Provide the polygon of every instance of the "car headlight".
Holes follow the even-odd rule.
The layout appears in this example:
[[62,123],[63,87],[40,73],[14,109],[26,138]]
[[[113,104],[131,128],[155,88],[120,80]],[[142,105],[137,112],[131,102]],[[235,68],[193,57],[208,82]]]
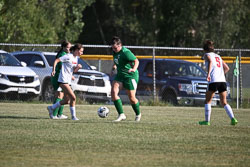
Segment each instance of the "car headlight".
[[37,75],[34,76],[34,81],[39,80],[39,76]]
[[110,80],[110,79],[108,75],[103,75],[103,80]]
[[9,80],[7,76],[4,74],[0,73],[0,78],[4,79]]
[[179,91],[183,91],[187,93],[188,94],[192,94],[193,92],[192,88],[192,84],[185,84],[179,83],[181,84],[178,84]]

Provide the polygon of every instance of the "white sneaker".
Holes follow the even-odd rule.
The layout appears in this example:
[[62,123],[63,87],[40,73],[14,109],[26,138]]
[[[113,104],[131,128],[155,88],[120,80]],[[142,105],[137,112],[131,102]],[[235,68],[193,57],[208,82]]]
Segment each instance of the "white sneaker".
[[48,106],[47,109],[49,113],[49,116],[52,120],[53,118],[53,111],[52,106]]
[[141,113],[138,115],[136,115],[135,120],[137,122],[139,122],[141,118]]
[[61,114],[63,115],[59,115],[58,118],[59,119],[67,119],[68,117],[68,116]]
[[116,120],[113,121],[115,122],[119,122],[123,120],[126,120],[126,117],[124,113],[123,113],[121,114],[120,114]]
[[54,116],[52,115],[51,119],[60,119],[56,116]]
[[71,118],[73,119],[72,120],[76,121],[79,120],[76,116]]

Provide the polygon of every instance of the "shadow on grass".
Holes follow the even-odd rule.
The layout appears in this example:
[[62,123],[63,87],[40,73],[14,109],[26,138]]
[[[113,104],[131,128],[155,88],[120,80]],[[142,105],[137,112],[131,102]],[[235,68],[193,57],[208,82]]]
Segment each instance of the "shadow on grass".
[[32,117],[18,116],[0,116],[0,119],[50,119],[48,118],[36,117]]
[[92,120],[86,119],[81,119],[78,121],[74,121],[70,119],[61,119],[53,120],[49,118],[41,117],[35,117],[17,116],[0,116],[0,119],[15,119],[20,120],[18,119],[29,120],[50,120],[50,121],[55,123],[70,124],[103,124],[122,125],[122,124],[124,125],[128,124],[128,125],[132,123],[133,124],[147,124],[147,122],[137,122],[130,120],[123,121],[119,122],[114,122],[111,120],[103,120],[95,119],[97,120],[90,119]]

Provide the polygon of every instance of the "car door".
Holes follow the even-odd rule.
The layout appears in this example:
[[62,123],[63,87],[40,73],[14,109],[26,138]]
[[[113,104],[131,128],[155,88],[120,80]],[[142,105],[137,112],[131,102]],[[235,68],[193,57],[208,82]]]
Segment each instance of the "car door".
[[146,62],[146,63],[143,69],[141,69],[140,74],[139,81],[137,89],[137,95],[142,96],[149,96],[153,95],[153,66],[152,62]]
[[[141,96],[145,96],[144,98],[151,96],[153,96],[154,92],[153,93],[154,88],[153,74],[153,62],[151,61],[146,61],[144,66],[142,68],[138,68],[140,69],[140,74],[139,81],[137,89],[137,95]],[[159,94],[159,91],[164,83],[161,82],[161,76],[162,76],[159,64],[160,63],[156,61],[156,70],[155,68],[156,74],[155,82],[156,84],[156,94]]]

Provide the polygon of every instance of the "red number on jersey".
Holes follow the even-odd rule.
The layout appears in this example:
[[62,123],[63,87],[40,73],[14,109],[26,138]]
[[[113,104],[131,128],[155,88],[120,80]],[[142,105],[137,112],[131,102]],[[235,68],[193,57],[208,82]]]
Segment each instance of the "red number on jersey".
[[220,58],[221,57],[215,57],[217,63],[217,67],[221,68],[219,67],[221,67]]

